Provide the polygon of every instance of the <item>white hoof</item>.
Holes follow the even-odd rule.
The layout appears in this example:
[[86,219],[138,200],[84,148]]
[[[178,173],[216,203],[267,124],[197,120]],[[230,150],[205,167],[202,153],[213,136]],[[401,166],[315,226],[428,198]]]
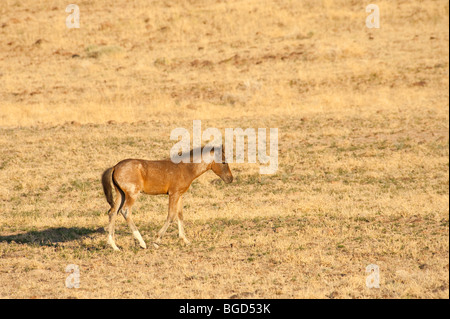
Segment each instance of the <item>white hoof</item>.
[[140,245],[140,247],[146,249],[147,247],[142,237],[139,232],[139,231],[135,230],[137,231],[133,231],[133,235],[138,241]]
[[120,250],[116,245],[114,241],[111,236],[108,236],[108,242],[112,247],[115,251],[120,251]]

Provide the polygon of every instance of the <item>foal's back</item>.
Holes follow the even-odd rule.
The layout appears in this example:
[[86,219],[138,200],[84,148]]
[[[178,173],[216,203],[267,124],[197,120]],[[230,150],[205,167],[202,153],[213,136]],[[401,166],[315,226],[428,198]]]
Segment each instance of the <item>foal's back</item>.
[[169,160],[161,160],[153,161],[138,159],[127,159],[118,163],[114,168],[114,177],[119,186],[124,190],[128,192],[135,193],[143,192],[147,194],[155,195],[160,194],[167,194],[170,192],[176,191],[177,185],[177,181],[180,182],[181,171],[181,167]]

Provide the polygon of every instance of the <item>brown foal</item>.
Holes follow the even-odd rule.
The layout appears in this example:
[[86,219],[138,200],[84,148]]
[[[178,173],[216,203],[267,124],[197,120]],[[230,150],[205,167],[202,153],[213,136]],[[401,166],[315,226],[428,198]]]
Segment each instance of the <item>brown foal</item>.
[[[186,244],[190,243],[185,234],[183,225],[182,196],[189,188],[192,182],[206,171],[211,170],[225,182],[230,183],[234,180],[224,155],[222,146],[222,162],[217,163],[213,159],[209,164],[203,160],[194,161],[195,150],[190,150],[190,163],[174,163],[170,159],[155,161],[136,159],[127,159],[120,162],[113,167],[107,169],[102,176],[102,185],[107,200],[111,207],[109,211],[108,242],[115,250],[119,250],[114,241],[114,228],[116,215],[121,212],[142,249],[147,247],[141,236],[131,217],[132,207],[140,192],[151,195],[169,194],[169,208],[167,220],[159,231],[154,245],[157,249],[162,237],[171,223],[177,218],[178,222],[179,236]],[[116,198],[114,202],[112,193],[113,186],[116,191]]]

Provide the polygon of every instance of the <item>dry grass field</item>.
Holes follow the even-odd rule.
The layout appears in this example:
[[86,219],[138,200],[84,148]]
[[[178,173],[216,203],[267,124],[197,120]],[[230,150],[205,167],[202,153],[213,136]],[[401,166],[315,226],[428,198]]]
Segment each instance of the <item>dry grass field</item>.
[[[352,0],[259,1],[251,0],[94,1],[80,0],[75,2],[80,8],[80,29],[68,29],[65,24],[67,0],[2,0],[0,6],[0,298],[449,298],[449,1],[375,1],[380,9],[380,29],[366,28],[366,2]],[[116,225],[116,242],[122,250],[116,253],[106,243],[107,205],[101,190],[100,174],[123,158],[161,159],[169,156],[171,131],[178,126],[191,130],[194,119],[202,120],[202,128],[279,128],[279,168],[274,175],[259,175],[259,164],[230,164],[236,181],[226,185],[210,171],[194,182],[184,198],[185,229],[192,244],[187,247],[178,237],[176,223],[170,227],[159,250],[150,246],[167,215],[168,196],[140,196],[133,211],[134,220],[149,248],[141,249],[121,216]],[[80,267],[80,289],[65,288],[66,266],[73,263]],[[366,288],[367,265],[376,263],[380,270],[380,288]]]

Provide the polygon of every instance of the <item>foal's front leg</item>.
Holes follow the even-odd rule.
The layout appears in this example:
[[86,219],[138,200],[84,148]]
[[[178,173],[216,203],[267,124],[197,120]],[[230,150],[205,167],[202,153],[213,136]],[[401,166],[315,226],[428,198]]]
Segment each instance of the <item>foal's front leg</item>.
[[184,230],[184,224],[183,217],[182,204],[181,197],[179,201],[178,200],[177,211],[178,224],[179,232],[179,237],[182,238],[186,245],[189,245],[190,243],[190,242],[186,237]]
[[173,222],[175,218],[177,215],[177,208],[179,204],[177,203],[181,202],[181,195],[177,193],[175,193],[169,195],[169,209],[168,216],[165,223],[162,227],[158,233],[157,238],[153,245],[156,248],[160,247],[157,245],[160,244],[162,236],[164,235],[171,222]]

